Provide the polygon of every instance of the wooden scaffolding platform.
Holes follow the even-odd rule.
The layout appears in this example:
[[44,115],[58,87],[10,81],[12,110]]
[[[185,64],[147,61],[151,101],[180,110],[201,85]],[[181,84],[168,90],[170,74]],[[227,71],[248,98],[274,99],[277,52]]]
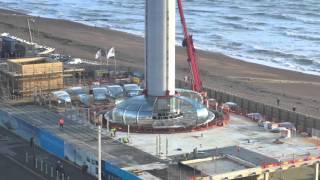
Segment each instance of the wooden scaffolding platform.
[[64,88],[64,79],[63,74],[64,70],[62,62],[54,61],[49,60],[43,57],[36,57],[34,58],[11,59],[7,60],[7,64],[6,68],[0,69],[0,71],[2,78],[2,82],[5,82],[7,87],[12,94],[27,97],[25,96],[30,96],[36,91],[47,92]]

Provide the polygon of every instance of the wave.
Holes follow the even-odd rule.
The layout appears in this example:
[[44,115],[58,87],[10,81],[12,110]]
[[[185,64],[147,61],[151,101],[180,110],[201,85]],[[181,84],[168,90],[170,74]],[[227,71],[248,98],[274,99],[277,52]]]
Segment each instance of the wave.
[[[262,12],[255,12],[257,13],[252,13],[246,14],[252,16],[267,17],[280,20],[295,21],[299,21],[304,23],[313,24],[319,24],[320,22],[319,20],[311,19],[310,20],[310,16],[304,17],[306,18],[291,14],[284,14],[286,13],[280,14],[274,14]],[[319,18],[320,16],[320,15],[318,16]],[[305,15],[304,13],[303,15]]]
[[218,34],[211,34],[209,35],[210,39],[218,40],[222,40],[223,38],[223,36]]
[[243,20],[243,18],[238,16],[218,16],[227,20],[229,20],[239,21]]
[[257,46],[252,46],[251,49],[248,49],[248,52],[255,53],[255,54],[259,54],[268,55],[270,57],[274,57],[289,58],[293,58],[297,56],[294,54],[288,53],[278,50],[273,50],[267,49],[263,47]]
[[190,7],[192,8],[188,8],[186,11],[186,13],[190,12],[197,13],[214,13],[213,9],[211,8],[196,7]]
[[232,27],[233,29],[242,30],[249,30],[260,31],[263,30],[257,27],[249,26],[245,26],[244,24],[240,24],[236,23],[226,22],[217,21],[215,22],[226,27]]
[[81,20],[84,21],[91,22],[96,21],[106,21],[107,22],[111,19],[105,18],[85,18]]
[[319,18],[320,16],[320,14],[316,12],[303,12],[302,15],[309,16],[310,18],[310,16]]
[[[320,40],[320,33],[317,32],[320,22],[320,15],[319,13],[320,5],[317,0],[301,1],[283,0],[283,1],[257,0],[251,0],[246,3],[239,1],[217,0],[189,0],[185,2],[185,10],[189,31],[194,33],[195,45],[205,50],[217,51],[229,55],[236,55],[242,59],[252,59],[252,62],[272,66],[290,67],[294,70],[304,71],[301,69],[320,69],[320,57],[315,57],[315,54],[320,54],[319,44]],[[143,36],[144,28],[144,0],[95,0],[69,1],[61,0],[53,1],[47,0],[43,1],[25,0],[18,2],[15,0],[6,0],[5,3],[0,2],[0,6],[4,8],[27,11],[28,14],[44,16],[54,18],[66,19],[83,23],[89,25],[103,27]],[[181,28],[178,17],[177,19],[177,42],[181,41],[182,37]],[[254,47],[255,43],[264,47]]]
[[264,49],[261,47],[257,46],[253,47],[255,48],[245,51],[252,55],[252,53],[256,54],[261,57],[265,57],[261,59],[267,60],[274,64],[282,64],[300,71],[307,70],[307,68],[310,72],[312,68],[313,70],[320,67],[320,62],[319,62],[315,59],[310,58],[306,56],[289,53],[288,53],[281,51],[272,50]]
[[303,58],[296,58],[292,59],[292,60],[300,65],[316,65],[317,63],[317,62],[311,59]]
[[37,2],[28,2],[28,4],[33,5],[39,6],[37,5],[44,6],[58,6],[61,4],[49,2],[43,2],[39,1]]
[[316,41],[320,41],[320,36],[313,35],[309,34],[303,34],[292,32],[285,32],[283,33],[287,36],[296,38],[304,40]]

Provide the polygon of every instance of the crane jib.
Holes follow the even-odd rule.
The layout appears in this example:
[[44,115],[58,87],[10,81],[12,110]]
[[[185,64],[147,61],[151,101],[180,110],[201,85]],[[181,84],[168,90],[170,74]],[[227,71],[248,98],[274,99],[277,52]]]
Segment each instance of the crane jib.
[[177,0],[180,17],[181,22],[183,30],[184,35],[184,39],[181,46],[186,47],[188,58],[187,60],[189,64],[191,73],[192,75],[192,90],[202,93],[203,91],[202,83],[201,81],[197,59],[196,52],[193,42],[192,35],[191,36],[188,32],[184,14],[182,3],[182,0]]

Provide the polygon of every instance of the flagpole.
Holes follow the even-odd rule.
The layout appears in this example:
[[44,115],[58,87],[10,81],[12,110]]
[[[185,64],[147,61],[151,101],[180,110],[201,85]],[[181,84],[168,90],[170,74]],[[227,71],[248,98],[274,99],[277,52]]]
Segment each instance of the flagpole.
[[109,63],[109,58],[113,58],[114,64],[114,71],[116,72],[117,67],[116,66],[115,50],[114,47],[111,47],[106,55],[108,65]]
[[116,71],[116,59],[114,55],[114,57],[115,69],[115,73]]
[[107,53],[106,55],[107,67],[109,66],[109,58],[107,57]]
[[101,63],[100,68],[101,69],[102,69],[103,63],[101,56],[99,57],[100,61],[100,65]]

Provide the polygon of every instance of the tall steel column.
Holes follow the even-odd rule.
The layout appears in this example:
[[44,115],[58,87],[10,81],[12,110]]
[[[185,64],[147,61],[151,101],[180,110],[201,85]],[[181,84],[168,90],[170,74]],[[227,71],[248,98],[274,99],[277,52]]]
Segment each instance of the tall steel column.
[[148,96],[165,96],[170,95],[170,96],[175,94],[175,22],[176,0],[146,0],[145,3],[146,7],[145,18],[145,67],[146,87]]

